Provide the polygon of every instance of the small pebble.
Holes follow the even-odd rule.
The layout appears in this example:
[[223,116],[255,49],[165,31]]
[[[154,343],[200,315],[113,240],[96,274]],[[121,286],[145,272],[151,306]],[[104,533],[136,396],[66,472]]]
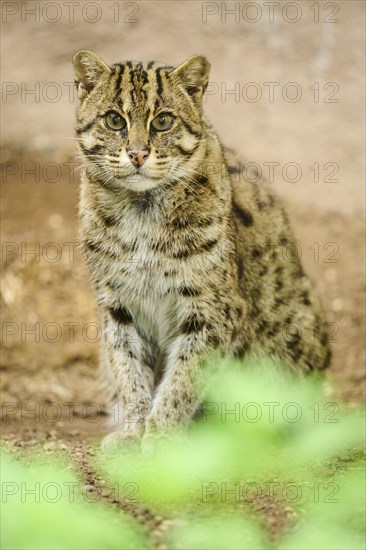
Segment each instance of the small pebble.
[[53,441],[49,442],[48,442],[43,445],[43,449],[47,451],[57,450],[58,446],[57,442]]
[[341,298],[337,298],[333,300],[332,301],[332,307],[333,311],[339,312],[343,310],[344,308],[344,300]]
[[325,273],[325,278],[329,283],[333,283],[336,281],[337,277],[337,273],[336,269],[332,268],[328,269],[327,269]]

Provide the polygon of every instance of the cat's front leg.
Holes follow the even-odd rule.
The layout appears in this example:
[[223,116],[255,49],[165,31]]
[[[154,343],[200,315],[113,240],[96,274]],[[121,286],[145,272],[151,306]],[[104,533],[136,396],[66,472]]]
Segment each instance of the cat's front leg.
[[178,337],[172,344],[167,357],[165,372],[154,399],[152,409],[146,420],[145,433],[143,439],[143,450],[148,452],[159,438],[163,438],[178,428],[182,428],[189,424],[202,402],[204,389],[212,372],[213,359],[217,356],[219,347],[219,337],[209,324],[198,322],[196,317],[190,319],[184,324],[185,332]]
[[143,434],[146,418],[151,408],[154,381],[153,368],[153,359],[150,353],[149,346],[136,330],[131,316],[126,309],[119,307],[105,310],[104,315],[103,341],[104,351],[103,355],[106,363],[103,367],[108,369],[114,381],[114,388],[113,399],[109,406],[113,428],[112,432],[105,437],[101,446],[106,450],[116,446],[120,443],[127,443],[137,441]]

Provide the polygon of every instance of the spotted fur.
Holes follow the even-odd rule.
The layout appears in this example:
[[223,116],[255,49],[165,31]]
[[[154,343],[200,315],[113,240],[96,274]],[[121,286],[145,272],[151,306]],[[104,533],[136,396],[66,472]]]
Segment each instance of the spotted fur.
[[[209,376],[210,359],[223,354],[244,358],[254,354],[271,356],[293,371],[304,372],[326,368],[330,357],[320,304],[298,260],[291,252],[294,239],[282,207],[267,183],[258,177],[250,177],[232,152],[223,148],[216,134],[202,113],[202,99],[209,77],[209,64],[203,56],[194,56],[176,68],[153,62],[124,62],[109,66],[92,52],[81,51],[73,58],[79,98],[76,134],[84,163],[80,203],[80,227],[85,256],[96,293],[104,337],[101,359],[111,397],[119,407],[118,437],[144,437],[145,441],[156,432],[162,433],[189,423],[200,404],[204,385]],[[168,113],[174,120],[170,129],[156,132],[152,122],[160,113]],[[117,131],[107,128],[106,115],[112,112],[117,121],[125,120],[125,126]],[[136,165],[139,152],[144,152],[144,163]]]

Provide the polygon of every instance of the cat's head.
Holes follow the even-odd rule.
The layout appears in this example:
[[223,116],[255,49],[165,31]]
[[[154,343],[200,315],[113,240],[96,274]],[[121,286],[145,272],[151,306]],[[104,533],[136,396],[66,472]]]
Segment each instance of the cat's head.
[[79,98],[77,129],[78,142],[91,172],[104,186],[123,186],[136,191],[142,191],[164,184],[172,183],[186,176],[191,177],[202,146],[202,98],[208,83],[210,65],[205,57],[198,55],[191,57],[176,68],[156,63],[125,62],[109,66],[93,52],[82,50],[75,55],[73,61]]

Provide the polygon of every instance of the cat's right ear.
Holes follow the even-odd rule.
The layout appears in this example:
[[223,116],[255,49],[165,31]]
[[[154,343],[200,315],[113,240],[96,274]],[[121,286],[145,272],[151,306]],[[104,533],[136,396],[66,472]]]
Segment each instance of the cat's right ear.
[[110,74],[110,69],[104,61],[93,52],[86,50],[81,50],[76,53],[73,59],[73,63],[75,75],[75,83],[78,90],[78,94],[80,99],[84,98],[95,86],[97,82],[103,74]]

